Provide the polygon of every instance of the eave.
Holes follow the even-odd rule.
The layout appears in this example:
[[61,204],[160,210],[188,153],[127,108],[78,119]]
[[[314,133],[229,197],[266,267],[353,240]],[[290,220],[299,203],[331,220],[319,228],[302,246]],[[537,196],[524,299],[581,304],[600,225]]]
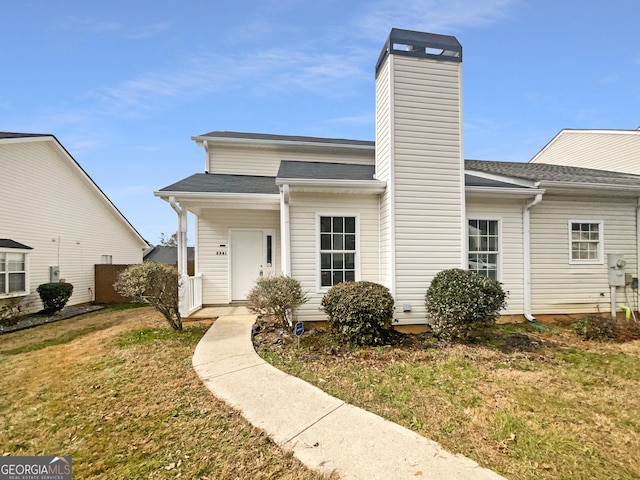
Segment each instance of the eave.
[[276,178],[276,185],[280,186],[285,185],[289,185],[290,191],[294,192],[341,193],[370,194],[382,194],[386,189],[386,182],[375,180],[351,180],[329,179],[306,179],[284,178]]

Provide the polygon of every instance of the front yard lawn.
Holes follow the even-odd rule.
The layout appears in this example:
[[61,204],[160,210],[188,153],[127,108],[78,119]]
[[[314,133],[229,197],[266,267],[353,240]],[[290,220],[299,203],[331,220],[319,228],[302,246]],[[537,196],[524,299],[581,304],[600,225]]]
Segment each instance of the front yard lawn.
[[256,337],[259,354],[276,367],[316,385],[332,395],[398,423],[440,443],[451,452],[463,454],[513,480],[520,479],[640,479],[640,340],[621,343],[584,342],[565,324],[553,325],[554,331],[542,331],[526,324],[494,326],[491,335],[473,345],[439,344],[427,336],[395,335],[391,346],[350,348],[337,344],[326,334],[316,330],[304,334],[299,347],[293,338],[265,324]]
[[170,478],[199,479],[319,479],[323,477],[308,470],[290,455],[284,453],[261,432],[250,425],[237,413],[218,400],[204,387],[191,367],[191,358],[196,345],[212,321],[185,322],[185,332],[177,333],[170,330],[161,316],[148,307],[120,311],[107,310],[0,336],[0,455],[72,455],[74,479],[151,479]]

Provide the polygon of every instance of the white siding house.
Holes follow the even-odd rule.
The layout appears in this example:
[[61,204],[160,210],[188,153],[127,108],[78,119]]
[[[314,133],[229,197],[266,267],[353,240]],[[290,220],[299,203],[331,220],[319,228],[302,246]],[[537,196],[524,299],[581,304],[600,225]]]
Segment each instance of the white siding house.
[[640,176],[561,165],[464,160],[462,149],[462,48],[454,37],[394,29],[386,40],[376,65],[376,142],[368,141],[217,131],[192,138],[205,152],[205,173],[192,175],[154,193],[169,203],[179,215],[180,249],[186,249],[187,211],[196,216],[196,276],[189,278],[182,268],[181,308],[185,316],[205,305],[241,302],[257,277],[280,272],[298,279],[312,299],[298,312],[304,322],[325,319],[319,305],[325,292],[337,282],[365,279],[388,286],[395,299],[395,324],[428,324],[423,298],[431,280],[441,269],[467,268],[502,282],[509,294],[507,314],[533,319],[536,314],[608,311],[628,302],[628,285],[611,286],[607,254],[624,255],[623,283],[638,276],[638,200],[640,196]]
[[0,302],[17,297],[29,304],[31,310],[40,310],[41,304],[36,289],[41,284],[54,280],[64,280],[75,287],[68,304],[73,305],[92,301],[94,297],[94,265],[101,263],[141,263],[144,249],[148,244],[118,210],[54,136],[16,133],[0,133],[0,203],[4,206],[0,227]]
[[640,175],[640,129],[634,130],[584,130],[564,129],[557,134],[546,146],[531,159],[531,163],[543,163],[606,170]]

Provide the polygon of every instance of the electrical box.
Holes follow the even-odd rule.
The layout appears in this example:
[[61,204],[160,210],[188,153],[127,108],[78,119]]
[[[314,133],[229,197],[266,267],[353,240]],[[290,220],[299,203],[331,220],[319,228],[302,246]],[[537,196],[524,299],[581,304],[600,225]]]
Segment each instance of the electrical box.
[[50,266],[49,269],[49,281],[50,283],[59,282],[60,280],[60,270],[58,266]]
[[623,254],[608,254],[608,270],[609,286],[625,286],[625,270],[626,262]]

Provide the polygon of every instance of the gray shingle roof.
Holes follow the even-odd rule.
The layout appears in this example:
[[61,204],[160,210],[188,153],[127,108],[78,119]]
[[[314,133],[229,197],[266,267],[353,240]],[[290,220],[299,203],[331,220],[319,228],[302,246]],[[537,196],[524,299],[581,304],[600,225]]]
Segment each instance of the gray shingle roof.
[[174,192],[231,193],[268,194],[278,194],[279,190],[275,182],[275,177],[242,175],[222,174],[206,174],[195,174],[160,190],[165,192],[176,191]]
[[370,141],[331,138],[314,137],[304,136],[297,136],[255,133],[222,131],[213,131],[196,137],[197,138],[206,137],[211,138],[219,138],[242,139],[286,142],[317,143],[360,146],[365,146],[373,148],[376,142]]
[[288,161],[282,161],[276,178],[297,179],[317,179],[340,180],[373,180],[375,171],[374,165],[352,164],[321,162]]
[[[154,262],[172,265],[177,263],[178,251],[177,247],[165,246],[155,246],[145,254],[143,260],[147,262]],[[194,260],[195,256],[195,251],[194,247],[187,247],[187,260],[190,261]]]
[[20,243],[10,239],[0,239],[0,248],[24,249],[29,249],[29,250],[33,249],[33,248]]
[[485,178],[476,176],[475,175],[465,174],[465,186],[470,187],[482,187],[505,188],[528,188],[524,187],[510,183]]
[[465,160],[465,166],[467,170],[507,176],[535,181],[548,182],[563,182],[593,184],[612,184],[624,186],[640,186],[640,176],[630,174],[583,168],[537,163],[502,162],[492,161]]
[[4,132],[0,132],[0,139],[13,138],[24,138],[35,137],[52,136],[49,134],[38,134],[26,133]]

